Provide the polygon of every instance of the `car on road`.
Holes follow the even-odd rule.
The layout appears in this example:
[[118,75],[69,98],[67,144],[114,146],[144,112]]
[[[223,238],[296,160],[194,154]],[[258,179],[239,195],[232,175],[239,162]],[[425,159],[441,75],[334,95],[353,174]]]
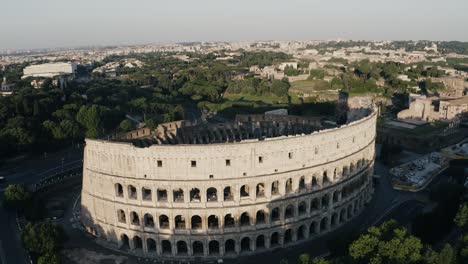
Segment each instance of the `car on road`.
[[4,176],[0,176],[0,184],[4,183],[6,180]]

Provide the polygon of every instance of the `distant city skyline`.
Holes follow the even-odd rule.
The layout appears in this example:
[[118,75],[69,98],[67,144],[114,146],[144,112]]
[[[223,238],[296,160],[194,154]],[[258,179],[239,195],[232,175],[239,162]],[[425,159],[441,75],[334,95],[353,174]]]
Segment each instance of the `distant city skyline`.
[[2,25],[0,29],[0,50],[12,50],[106,45],[128,45],[163,42],[285,40],[317,40],[340,39],[367,40],[421,40],[468,41],[466,30],[468,26],[468,0],[447,0],[443,2],[432,0],[392,1],[370,0],[349,1],[341,0],[292,0],[288,1],[264,0],[240,0],[236,1],[204,0],[197,1],[179,0],[166,1],[150,0],[129,1],[121,0],[84,0],[77,2],[54,0],[16,0],[2,3]]

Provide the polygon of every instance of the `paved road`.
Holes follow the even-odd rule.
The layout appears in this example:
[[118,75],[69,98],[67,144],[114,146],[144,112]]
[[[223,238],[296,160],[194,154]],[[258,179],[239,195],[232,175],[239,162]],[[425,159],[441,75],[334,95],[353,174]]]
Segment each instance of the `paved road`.
[[[62,164],[66,164],[82,159],[83,150],[74,148],[61,151],[50,155],[39,157],[33,157],[15,164],[8,164],[0,169],[0,175],[6,176],[6,182],[0,185],[0,197],[3,196],[3,192],[6,185],[14,183],[20,183],[30,185],[38,182],[43,177],[48,175],[43,173],[51,170],[61,170]],[[0,208],[0,264],[18,264],[29,263],[27,260],[27,255],[21,244],[21,241],[14,214],[5,210],[1,205]]]

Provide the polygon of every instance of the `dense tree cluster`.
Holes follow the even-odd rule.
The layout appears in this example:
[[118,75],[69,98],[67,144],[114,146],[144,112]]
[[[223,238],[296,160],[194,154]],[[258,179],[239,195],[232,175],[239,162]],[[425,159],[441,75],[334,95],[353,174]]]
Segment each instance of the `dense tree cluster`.
[[287,79],[277,80],[272,80],[271,82],[267,80],[255,78],[249,78],[247,79],[238,81],[234,81],[230,82],[227,89],[226,88],[226,93],[237,94],[267,95],[273,94],[280,97],[288,95],[288,89],[291,87]]
[[59,264],[58,251],[63,240],[63,232],[60,226],[47,221],[46,222],[32,223],[28,223],[22,231],[21,236],[25,247],[29,252],[33,253],[33,257],[37,257],[37,264]]

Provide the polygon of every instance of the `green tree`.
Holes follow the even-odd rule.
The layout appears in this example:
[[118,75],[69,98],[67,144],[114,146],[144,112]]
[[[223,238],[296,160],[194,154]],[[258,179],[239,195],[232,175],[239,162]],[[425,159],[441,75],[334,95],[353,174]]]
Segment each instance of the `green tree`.
[[315,258],[312,263],[313,264],[331,264],[331,262],[323,258]]
[[310,264],[310,255],[308,254],[301,254],[299,257],[299,263],[302,264]]
[[25,207],[30,201],[31,197],[31,193],[22,185],[16,184],[11,184],[5,189],[4,196],[4,201],[7,208],[16,209],[21,209]]
[[39,256],[38,261],[37,259],[37,264],[56,264],[60,263],[59,259],[57,256],[57,254],[51,253],[46,253],[46,254]]
[[454,221],[458,227],[463,231],[461,232],[467,233],[468,231],[468,204],[465,204],[461,206],[456,215]]
[[131,120],[126,119],[122,121],[119,126],[121,130],[126,131],[124,132],[132,131],[135,127]]
[[57,225],[50,222],[41,222],[39,223],[28,223],[21,233],[21,236],[26,249],[31,252],[41,255],[51,254],[55,254],[59,248],[63,239],[62,232],[61,228]]

